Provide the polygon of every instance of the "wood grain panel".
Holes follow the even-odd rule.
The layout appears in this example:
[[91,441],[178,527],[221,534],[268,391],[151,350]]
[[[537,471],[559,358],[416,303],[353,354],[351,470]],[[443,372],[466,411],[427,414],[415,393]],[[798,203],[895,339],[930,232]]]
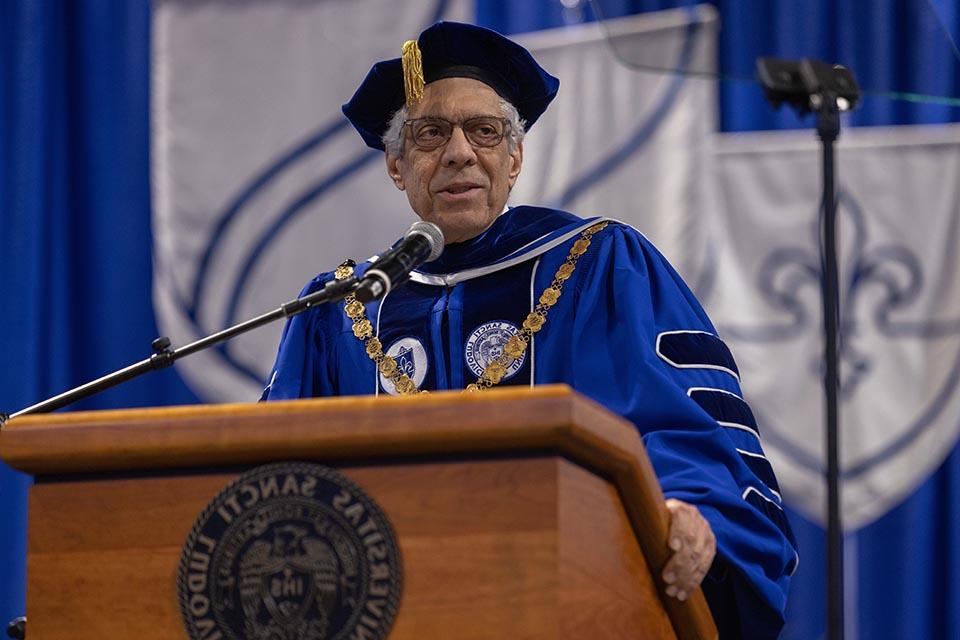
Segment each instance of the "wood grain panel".
[[185,640],[187,636],[179,612],[176,596],[176,574],[180,547],[119,549],[106,554],[101,551],[31,554],[28,559],[28,588],[27,599],[28,637],[32,640],[98,640],[102,638],[135,638],[139,640]]
[[[556,459],[543,458],[523,461],[497,460],[483,462],[397,465],[383,468],[350,468],[344,473],[363,487],[388,514],[397,532],[405,567],[405,585],[401,608],[391,639],[435,638],[554,637],[557,576]],[[28,614],[32,639],[134,637],[146,640],[184,639],[178,608],[175,579],[181,547],[195,518],[219,490],[236,477],[232,474],[155,477],[39,484],[32,489],[30,509]],[[464,619],[477,624],[464,630]]]
[[614,486],[576,465],[563,461],[559,465],[559,496],[558,513],[560,537],[558,566],[560,573],[559,608],[561,629],[563,638],[636,638],[638,630],[643,629],[644,637],[670,639],[675,638],[671,623],[657,594],[657,590]]

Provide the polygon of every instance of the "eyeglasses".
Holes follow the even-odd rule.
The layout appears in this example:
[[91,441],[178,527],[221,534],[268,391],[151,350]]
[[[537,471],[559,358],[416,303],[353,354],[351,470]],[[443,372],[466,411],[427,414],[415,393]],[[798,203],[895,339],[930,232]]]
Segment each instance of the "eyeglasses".
[[443,118],[431,117],[418,118],[405,121],[404,126],[410,126],[412,140],[417,147],[422,150],[434,150],[446,144],[451,138],[454,127],[460,126],[467,140],[474,146],[487,148],[497,146],[502,140],[510,125],[509,120],[490,116],[479,116],[466,119],[458,123],[451,122]]

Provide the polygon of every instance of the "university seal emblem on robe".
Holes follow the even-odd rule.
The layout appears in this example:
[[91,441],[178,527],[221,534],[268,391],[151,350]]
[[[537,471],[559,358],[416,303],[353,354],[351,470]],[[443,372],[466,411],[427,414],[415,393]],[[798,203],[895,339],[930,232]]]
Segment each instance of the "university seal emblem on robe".
[[[479,378],[489,364],[503,353],[504,346],[511,336],[519,334],[519,329],[511,323],[503,321],[495,321],[483,324],[476,328],[470,335],[465,346],[464,359],[473,374]],[[526,359],[526,351],[521,357],[513,361],[508,368],[504,380],[509,379],[521,369]]]
[[178,587],[181,610],[189,637],[195,640],[338,640],[355,637],[383,639],[387,636],[397,611],[402,583],[401,560],[391,525],[377,505],[358,486],[330,468],[308,463],[281,463],[257,467],[241,475],[218,494],[197,520],[182,551]]

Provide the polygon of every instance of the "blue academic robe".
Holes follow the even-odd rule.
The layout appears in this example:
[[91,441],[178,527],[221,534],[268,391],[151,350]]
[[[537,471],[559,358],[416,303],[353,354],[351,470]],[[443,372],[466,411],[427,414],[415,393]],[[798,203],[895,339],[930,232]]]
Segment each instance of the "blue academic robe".
[[[780,631],[790,577],[798,562],[795,542],[783,512],[777,481],[761,447],[759,428],[742,396],[736,364],[697,300],[665,258],[640,233],[625,224],[613,223],[596,234],[523,359],[514,362],[501,385],[565,383],[636,424],[665,495],[696,505],[712,527],[717,539],[717,559],[702,586],[723,637],[774,638]],[[423,390],[461,389],[475,380],[534,306],[582,230],[597,222],[557,210],[523,206],[509,209],[483,234],[466,242],[446,246],[443,256],[414,273],[409,283],[391,292],[381,303],[367,304],[367,313],[385,349]],[[288,321],[264,400],[396,392],[389,381],[379,377],[340,304],[315,308]],[[333,277],[327,272],[310,281],[303,293],[316,290]]]

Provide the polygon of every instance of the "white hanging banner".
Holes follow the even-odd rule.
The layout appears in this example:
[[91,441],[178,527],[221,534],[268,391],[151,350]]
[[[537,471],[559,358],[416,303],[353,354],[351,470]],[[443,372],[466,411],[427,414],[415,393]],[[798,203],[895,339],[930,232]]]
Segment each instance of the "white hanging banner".
[[[635,226],[654,242],[696,290],[703,279],[708,233],[702,213],[712,200],[710,186],[711,140],[717,129],[715,81],[689,77],[684,72],[716,69],[717,10],[706,4],[689,9],[656,12],[558,30],[539,32],[518,38],[547,70],[561,79],[560,93],[533,129],[525,145],[523,172],[511,196],[511,203],[544,204],[568,210],[583,217],[608,216]],[[639,65],[663,71],[637,71]]]
[[[960,425],[960,191],[960,126],[919,126],[844,130],[838,152],[840,247],[842,513],[847,529],[864,527],[904,499],[941,464],[956,444]],[[718,250],[717,281],[706,306],[738,360],[744,390],[762,428],[765,449],[776,469],[787,501],[815,521],[825,522],[824,421],[822,378],[822,319],[820,298],[819,207],[822,190],[820,148],[812,130],[803,132],[726,135],[718,145],[717,175],[723,198],[715,231]]]

